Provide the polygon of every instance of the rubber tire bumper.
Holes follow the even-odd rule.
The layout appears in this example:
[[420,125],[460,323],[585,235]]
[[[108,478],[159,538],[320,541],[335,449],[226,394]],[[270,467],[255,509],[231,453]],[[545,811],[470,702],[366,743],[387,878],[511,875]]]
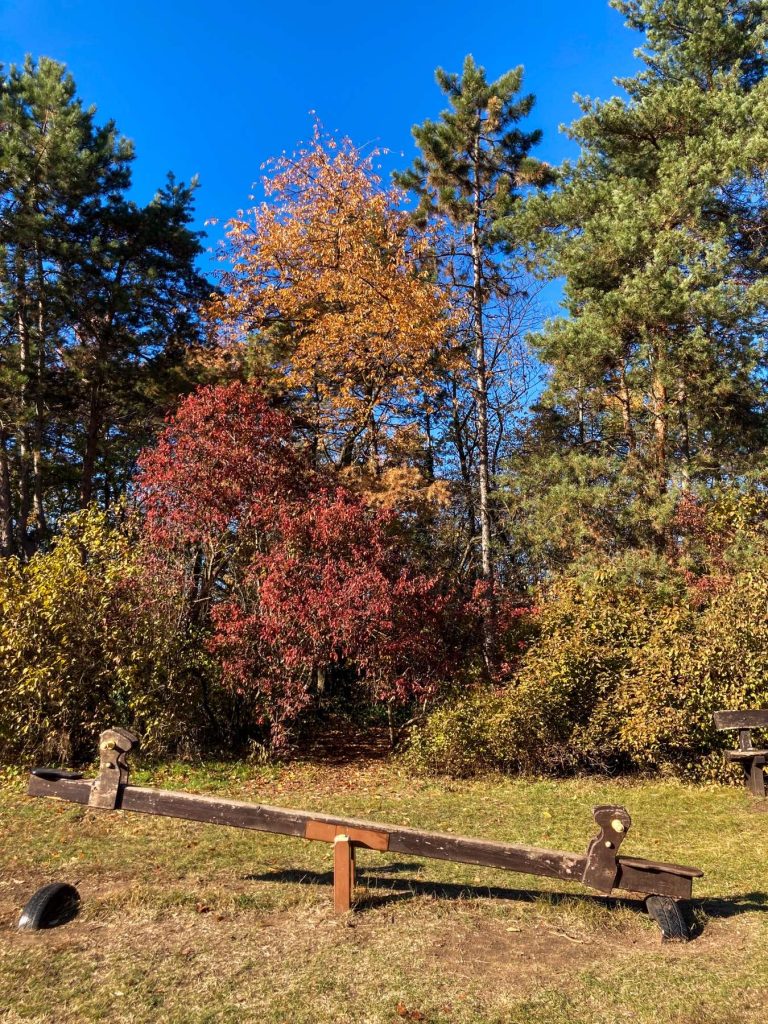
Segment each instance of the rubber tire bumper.
[[18,930],[34,931],[63,924],[72,919],[79,909],[80,897],[76,888],[68,883],[55,882],[46,885],[37,890],[24,906],[18,924]]

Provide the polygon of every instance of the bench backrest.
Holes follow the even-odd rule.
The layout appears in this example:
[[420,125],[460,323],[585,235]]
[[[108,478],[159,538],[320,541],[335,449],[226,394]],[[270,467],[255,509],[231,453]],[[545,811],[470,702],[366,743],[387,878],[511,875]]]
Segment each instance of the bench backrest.
[[747,730],[768,728],[768,710],[748,710],[744,711],[723,711],[715,712],[713,716],[716,730],[721,731],[734,729]]

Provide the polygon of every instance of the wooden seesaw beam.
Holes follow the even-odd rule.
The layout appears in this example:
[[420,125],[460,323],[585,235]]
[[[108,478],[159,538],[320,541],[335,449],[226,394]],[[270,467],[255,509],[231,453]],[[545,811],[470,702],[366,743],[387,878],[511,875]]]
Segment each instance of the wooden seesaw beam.
[[459,862],[582,883],[606,895],[619,890],[665,899],[665,912],[672,912],[668,901],[691,898],[693,878],[703,876],[701,869],[618,855],[618,850],[632,823],[625,808],[603,804],[592,811],[600,831],[583,855],[573,853],[429,831],[359,819],[130,785],[128,781],[127,754],[136,746],[138,738],[124,730],[110,729],[101,735],[99,776],[92,780],[54,770],[37,769],[29,776],[28,795],[36,797],[52,797],[92,807],[159,815],[334,843],[335,906],[338,911],[349,911],[354,880],[354,850],[360,848]]

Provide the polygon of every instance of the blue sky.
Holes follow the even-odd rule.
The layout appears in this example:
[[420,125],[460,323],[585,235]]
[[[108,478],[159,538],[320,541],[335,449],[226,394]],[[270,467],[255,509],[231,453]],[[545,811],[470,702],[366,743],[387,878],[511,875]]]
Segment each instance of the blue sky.
[[[69,65],[84,101],[97,105],[99,121],[114,118],[121,132],[135,141],[134,190],[137,200],[146,202],[171,169],[183,180],[199,174],[198,224],[213,216],[223,221],[244,205],[264,161],[310,136],[313,109],[326,127],[349,135],[359,144],[369,143],[390,149],[389,167],[407,165],[415,154],[409,130],[413,123],[438,114],[444,103],[433,78],[436,65],[458,71],[467,52],[494,77],[518,63],[526,67],[525,87],[538,97],[529,125],[543,128],[545,138],[537,154],[554,163],[575,150],[557,129],[577,116],[573,93],[605,98],[618,92],[611,79],[634,69],[633,49],[641,40],[603,0],[537,0],[486,0],[477,12],[468,3],[390,0],[386,4],[285,2],[186,0],[0,0],[0,62],[20,62],[26,52],[53,57]],[[211,229],[208,244],[214,243],[219,231]]]

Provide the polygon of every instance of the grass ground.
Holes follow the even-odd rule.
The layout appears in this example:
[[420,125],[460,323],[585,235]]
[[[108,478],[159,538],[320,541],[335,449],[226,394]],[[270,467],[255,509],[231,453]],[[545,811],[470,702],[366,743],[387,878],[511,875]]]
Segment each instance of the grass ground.
[[[419,858],[361,852],[357,912],[337,919],[331,910],[331,849],[325,844],[137,815],[95,812],[69,804],[25,798],[22,779],[7,777],[0,783],[0,1022],[205,1024],[258,1021],[267,1024],[374,1024],[412,1020],[440,1024],[595,1024],[609,1021],[756,1024],[768,1006],[768,815],[740,789],[615,780],[526,781],[495,778],[460,783],[412,778],[402,767],[378,762],[349,767],[299,764],[264,768],[226,765],[170,766],[133,775],[139,782],[545,846],[582,852],[593,834],[591,806],[605,801],[627,804],[634,826],[621,852],[701,866],[707,877],[695,883],[695,912],[702,933],[690,944],[661,946],[658,929],[633,901],[610,904],[575,885]],[[20,908],[34,889],[50,880],[75,882],[84,900],[80,916],[62,928],[32,934],[14,931]]]

